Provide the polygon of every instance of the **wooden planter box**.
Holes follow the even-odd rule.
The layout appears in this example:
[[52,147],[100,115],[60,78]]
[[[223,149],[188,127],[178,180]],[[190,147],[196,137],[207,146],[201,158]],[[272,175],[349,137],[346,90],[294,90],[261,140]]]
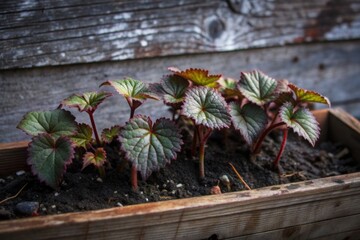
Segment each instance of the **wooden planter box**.
[[[93,211],[46,216],[0,222],[0,239],[131,239],[208,239],[211,235],[215,239],[236,239],[358,239],[360,232],[360,173],[355,173],[290,184],[274,186],[253,190],[161,202],[151,203]],[[328,139],[344,143],[350,150],[355,158],[360,162],[360,123],[349,115],[340,110],[320,110],[314,112],[322,127],[322,133],[321,140]],[[6,174],[12,171],[22,169],[25,165],[26,143],[0,144],[0,174]]]

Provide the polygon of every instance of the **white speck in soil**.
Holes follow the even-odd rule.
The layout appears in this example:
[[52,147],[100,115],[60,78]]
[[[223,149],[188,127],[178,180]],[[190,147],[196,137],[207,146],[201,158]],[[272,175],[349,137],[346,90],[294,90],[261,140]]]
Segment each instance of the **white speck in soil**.
[[103,181],[99,176],[96,180],[97,182],[102,183]]
[[60,193],[56,192],[54,194],[55,197],[59,196],[59,194]]
[[183,186],[183,184],[180,183],[175,186],[178,188],[184,187]]
[[14,177],[10,175],[6,177],[8,178],[6,179],[10,180],[14,180]]
[[25,173],[25,171],[23,170],[19,170],[21,171],[17,171],[16,174],[18,176],[24,175]]
[[119,202],[118,201],[116,205],[119,207],[123,207],[123,205]]
[[119,191],[114,191],[114,194],[117,194],[118,192]]
[[54,209],[56,208],[56,205],[52,205],[51,208]]
[[5,180],[1,178],[0,179],[0,183],[5,183]]
[[145,198],[145,201],[148,202],[150,200],[147,198]]

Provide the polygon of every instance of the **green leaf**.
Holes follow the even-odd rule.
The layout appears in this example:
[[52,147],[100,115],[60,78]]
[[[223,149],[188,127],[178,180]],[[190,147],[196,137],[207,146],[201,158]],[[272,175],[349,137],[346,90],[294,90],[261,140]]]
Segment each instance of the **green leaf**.
[[61,109],[56,109],[56,110],[40,112],[30,112],[25,115],[17,127],[25,132],[30,135],[35,136],[40,134],[47,133],[51,135],[55,138],[62,136],[68,136],[72,135],[76,133],[77,127],[74,116],[68,111]]
[[106,143],[110,143],[115,139],[117,138],[120,132],[120,126],[114,126],[109,129],[110,128],[103,129],[101,136],[103,141]]
[[70,138],[74,143],[76,146],[85,148],[86,150],[88,143],[89,145],[92,141],[92,129],[89,125],[82,123],[83,124],[79,124],[77,128],[77,133],[71,136],[70,137]]
[[61,181],[64,173],[68,164],[70,164],[74,155],[74,150],[72,146],[71,141],[66,137],[61,137],[54,139],[51,135],[47,134],[41,134],[41,135],[34,137],[28,148],[29,155],[27,161],[29,165],[31,165],[32,172],[37,175],[40,180],[45,182],[48,185],[55,189]]
[[169,68],[170,71],[179,76],[189,80],[190,81],[194,84],[200,86],[215,87],[219,86],[218,85],[217,81],[220,79],[221,75],[210,75],[208,74],[208,70],[202,69],[194,69],[192,68],[184,70],[186,71],[181,71],[177,69],[173,68]]
[[302,137],[308,141],[314,146],[316,141],[318,138],[320,133],[320,129],[318,123],[312,113],[308,109],[304,108],[300,108],[294,111],[293,105],[289,101],[280,108],[280,116],[283,122],[285,122],[287,126],[292,128],[298,135]]
[[234,127],[235,129],[239,130],[241,134],[245,140],[248,144],[252,144],[258,137],[266,125],[267,123],[267,116],[264,110],[260,107],[254,104],[250,103],[247,104],[242,107],[236,102],[232,102],[230,105],[230,113]]
[[329,99],[314,91],[312,91],[300,88],[293,84],[289,84],[289,86],[294,92],[298,101],[303,102],[310,102],[328,104],[326,105],[331,106]]
[[243,96],[239,89],[237,87],[237,82],[235,79],[229,78],[222,78],[217,82],[220,84],[220,88],[219,89],[222,94],[225,98],[237,97],[241,99],[243,98]]
[[219,128],[229,127],[231,123],[231,119],[227,109],[227,104],[223,98],[218,92],[213,89],[205,87],[195,87],[187,91],[185,101],[183,105],[182,111],[184,115],[194,120],[197,125],[203,125],[212,129],[216,128],[221,129]]
[[276,94],[277,81],[270,77],[259,71],[256,70],[248,73],[242,72],[241,77],[239,84],[239,88],[242,94],[252,102],[260,106],[265,104],[275,99],[277,92]]
[[173,159],[176,159],[178,153],[181,149],[182,140],[175,123],[167,119],[158,119],[153,125],[150,117],[140,116],[136,116],[129,121],[123,128],[120,133],[120,140],[122,149],[126,154],[126,158],[136,166],[137,170],[141,172],[143,179],[146,179],[153,171],[157,171],[159,168],[163,167]]
[[143,102],[147,99],[152,99],[159,100],[159,98],[153,93],[150,90],[145,83],[142,82],[131,78],[128,78],[120,80],[107,81],[101,84],[100,86],[109,85],[115,88],[115,89],[118,93],[126,98],[130,98],[130,99],[138,101],[142,103]]
[[106,161],[106,153],[104,149],[102,148],[97,148],[94,153],[90,152],[86,152],[83,157],[83,165],[82,169],[92,164],[96,167],[98,168],[102,166],[103,166]]
[[94,112],[98,106],[100,104],[107,98],[111,96],[112,96],[112,94],[107,92],[87,92],[81,95],[75,94],[74,94],[62,101],[62,104],[67,106],[70,107],[76,107],[81,112],[85,111],[88,112]]
[[167,75],[169,76],[164,76],[161,82],[162,83],[157,83],[152,85],[154,91],[163,97],[165,103],[169,105],[172,105],[177,104],[183,102],[185,95],[185,93],[189,86],[189,82],[185,79],[176,75]]

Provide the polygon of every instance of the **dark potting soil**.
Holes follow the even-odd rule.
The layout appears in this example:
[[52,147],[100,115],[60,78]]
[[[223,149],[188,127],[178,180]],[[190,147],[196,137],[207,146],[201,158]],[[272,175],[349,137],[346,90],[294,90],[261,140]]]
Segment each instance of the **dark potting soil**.
[[[118,154],[116,150],[119,146],[115,144],[107,149],[108,154],[119,163],[108,169],[106,179],[99,178],[96,169],[89,167],[80,173],[81,162],[75,160],[68,170],[58,190],[54,190],[41,183],[30,173],[16,174],[0,179],[0,201],[15,195],[22,187],[26,185],[19,195],[12,199],[4,202],[0,205],[0,219],[8,219],[24,217],[24,213],[18,212],[22,202],[26,208],[19,211],[29,214],[34,210],[34,215],[44,215],[109,208],[141,203],[199,196],[211,194],[212,187],[219,185],[222,192],[246,190],[244,185],[240,182],[229,163],[233,164],[236,169],[252,189],[273,185],[306,180],[355,172],[360,170],[360,166],[351,157],[347,149],[339,144],[335,143],[325,142],[314,148],[294,135],[290,136],[280,162],[282,172],[282,176],[274,169],[272,163],[276,156],[283,136],[275,132],[264,140],[261,151],[256,157],[251,157],[249,147],[243,143],[238,134],[234,134],[228,131],[226,141],[223,132],[215,132],[210,138],[206,147],[205,166],[206,178],[200,181],[198,177],[198,165],[197,158],[190,157],[189,143],[184,144],[182,153],[169,166],[154,173],[145,181],[141,181],[139,175],[139,192],[133,192],[130,183],[130,167]],[[221,181],[224,175],[230,180],[229,187]],[[35,207],[25,205],[29,202],[35,202]]]

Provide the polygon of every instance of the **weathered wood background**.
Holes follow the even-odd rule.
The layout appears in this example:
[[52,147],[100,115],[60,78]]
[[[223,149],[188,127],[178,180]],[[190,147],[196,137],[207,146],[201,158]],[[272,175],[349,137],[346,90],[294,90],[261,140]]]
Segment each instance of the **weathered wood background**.
[[[270,0],[223,0],[201,1],[192,0],[174,1],[132,1],[96,0],[80,1],[21,0],[15,1],[6,0],[0,2],[0,142],[23,140],[28,137],[15,127],[26,111],[51,109],[57,106],[60,101],[71,94],[91,90],[96,90],[101,82],[111,79],[119,79],[125,76],[130,76],[149,82],[157,82],[166,71],[167,66],[176,66],[180,68],[195,67],[208,68],[213,73],[221,73],[227,76],[238,78],[241,72],[257,68],[278,79],[286,78],[306,88],[314,89],[329,97],[334,106],[341,106],[354,115],[360,118],[360,0],[296,0],[292,1]],[[111,100],[103,104],[95,115],[100,129],[118,123],[123,123],[128,117],[127,103],[115,95]],[[138,111],[156,117],[167,115],[166,108],[159,103],[146,103]],[[77,114],[80,121],[88,121],[86,116]]]

